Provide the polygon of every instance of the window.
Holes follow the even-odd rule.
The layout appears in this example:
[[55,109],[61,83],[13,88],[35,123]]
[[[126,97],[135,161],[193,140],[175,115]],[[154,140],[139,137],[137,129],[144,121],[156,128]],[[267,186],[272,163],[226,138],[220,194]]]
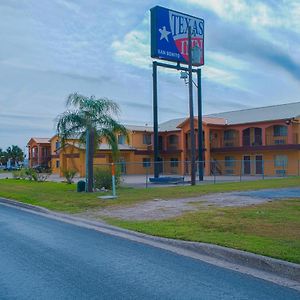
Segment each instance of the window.
[[171,158],[170,161],[170,166],[173,168],[177,168],[179,164],[178,158]]
[[56,160],[56,168],[59,168],[60,166],[60,161],[58,160]]
[[143,158],[143,167],[145,168],[149,168],[151,165],[151,159],[149,158]]
[[279,125],[275,125],[274,124],[273,129],[274,136],[287,136],[288,133],[287,126]]
[[279,167],[286,168],[288,164],[288,159],[287,155],[275,155],[274,160],[274,167]]
[[60,148],[61,144],[60,141],[57,140],[55,144],[56,150]]
[[118,135],[118,144],[123,145],[125,144],[125,136],[123,135]]
[[178,136],[176,135],[170,135],[168,138],[169,144],[176,145],[178,144]]
[[143,134],[143,144],[147,145],[151,145],[151,134],[146,133],[148,134]]
[[234,167],[235,165],[235,157],[231,156],[225,156],[225,167]]
[[235,130],[225,130],[224,133],[224,140],[231,140],[235,138]]

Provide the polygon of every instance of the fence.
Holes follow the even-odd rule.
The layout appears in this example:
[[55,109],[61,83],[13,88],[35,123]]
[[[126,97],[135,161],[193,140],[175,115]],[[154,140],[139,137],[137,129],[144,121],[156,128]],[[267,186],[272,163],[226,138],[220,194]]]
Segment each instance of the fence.
[[[252,160],[248,159],[240,160],[217,160],[196,162],[196,184],[202,184],[199,180],[199,171],[202,167],[204,176],[203,182],[207,183],[226,182],[232,182],[256,180],[268,178],[277,178],[291,176],[300,176],[300,160],[288,160],[283,159],[279,160],[264,160],[260,159]],[[149,159],[142,162],[126,162],[124,161],[115,163],[116,171],[120,180],[121,185],[125,186],[144,187],[159,186],[169,184],[186,184],[190,183],[190,179],[191,161],[181,161],[175,160],[154,162]],[[101,169],[105,169],[111,172],[111,163],[94,164],[94,170]],[[160,180],[154,184],[154,167],[155,163],[159,171],[159,176]]]

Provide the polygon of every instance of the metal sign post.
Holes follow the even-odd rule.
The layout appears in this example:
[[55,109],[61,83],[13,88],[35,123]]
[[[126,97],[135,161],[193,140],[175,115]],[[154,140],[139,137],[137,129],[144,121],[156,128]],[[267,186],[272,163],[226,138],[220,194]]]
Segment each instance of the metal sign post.
[[191,28],[189,25],[188,30],[188,54],[189,60],[188,60],[189,88],[189,102],[190,124],[190,148],[191,146],[190,152],[191,174],[191,185],[195,185],[195,180],[196,180],[195,176],[196,172],[195,167],[195,138],[194,121],[193,100],[193,87],[192,66],[192,45],[191,32]]
[[157,96],[157,62],[154,61],[153,64],[153,113],[154,133],[154,177],[157,178],[159,177],[159,166],[158,162],[159,158],[158,143],[159,145],[158,126],[158,115]]
[[202,95],[201,76],[201,68],[197,69],[197,77],[198,97],[198,167],[199,177],[199,181],[203,181],[203,166],[204,168],[203,161],[203,138],[202,119]]

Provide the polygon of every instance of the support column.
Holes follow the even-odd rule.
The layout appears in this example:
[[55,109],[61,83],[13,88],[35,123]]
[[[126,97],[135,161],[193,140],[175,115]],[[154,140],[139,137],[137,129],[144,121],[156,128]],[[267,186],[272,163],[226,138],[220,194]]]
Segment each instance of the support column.
[[154,136],[154,177],[157,178],[159,177],[159,166],[158,161],[159,155],[158,146],[159,142],[158,133],[158,116],[157,97],[157,62],[154,61],[153,64],[153,116]]
[[193,99],[193,87],[192,66],[192,49],[191,32],[191,28],[189,25],[188,30],[188,54],[189,62],[188,66],[189,82],[189,102],[190,122],[190,132],[191,148],[190,152],[191,156],[191,162],[190,160],[191,166],[191,185],[195,185],[196,178],[195,157],[195,141],[194,120]]
[[242,147],[243,145],[243,129],[239,129],[239,146]]
[[293,138],[293,129],[292,125],[288,125],[287,127],[288,129],[288,133],[287,142],[288,144],[292,144],[294,143]]
[[261,132],[262,136],[262,145],[265,146],[266,144],[266,128],[264,127],[260,128],[262,129],[262,134]]
[[203,181],[203,144],[202,125],[202,95],[201,76],[201,69],[198,69],[197,71],[197,75],[198,95],[198,159],[199,163],[198,165],[199,175],[199,181]]
[[41,152],[39,144],[37,147],[37,164],[40,165],[40,162]]

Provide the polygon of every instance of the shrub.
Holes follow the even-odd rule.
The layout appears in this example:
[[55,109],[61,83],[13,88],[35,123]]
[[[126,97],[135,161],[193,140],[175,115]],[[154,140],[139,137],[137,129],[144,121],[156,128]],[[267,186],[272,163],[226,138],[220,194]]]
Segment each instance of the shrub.
[[47,179],[49,174],[47,173],[40,173],[35,170],[36,169],[30,168],[26,168],[28,169],[25,169],[26,178],[31,181],[32,180],[38,182],[43,182]]
[[[94,187],[98,189],[104,188],[107,189],[112,189],[112,178],[111,171],[110,167],[103,167],[101,168],[95,168],[94,171]],[[120,173],[117,169],[116,171],[115,177],[116,181],[116,186],[118,186],[120,182]]]
[[66,179],[67,183],[69,184],[73,183],[73,179],[75,176],[77,172],[78,171],[74,170],[70,169],[72,170],[63,170],[63,175]]
[[31,180],[38,181],[38,176],[36,170],[35,170],[31,168],[26,168],[28,169],[25,169],[26,178],[31,181]]
[[13,178],[16,179],[26,179],[27,177],[26,173],[26,169],[20,169],[20,170],[12,172]]

